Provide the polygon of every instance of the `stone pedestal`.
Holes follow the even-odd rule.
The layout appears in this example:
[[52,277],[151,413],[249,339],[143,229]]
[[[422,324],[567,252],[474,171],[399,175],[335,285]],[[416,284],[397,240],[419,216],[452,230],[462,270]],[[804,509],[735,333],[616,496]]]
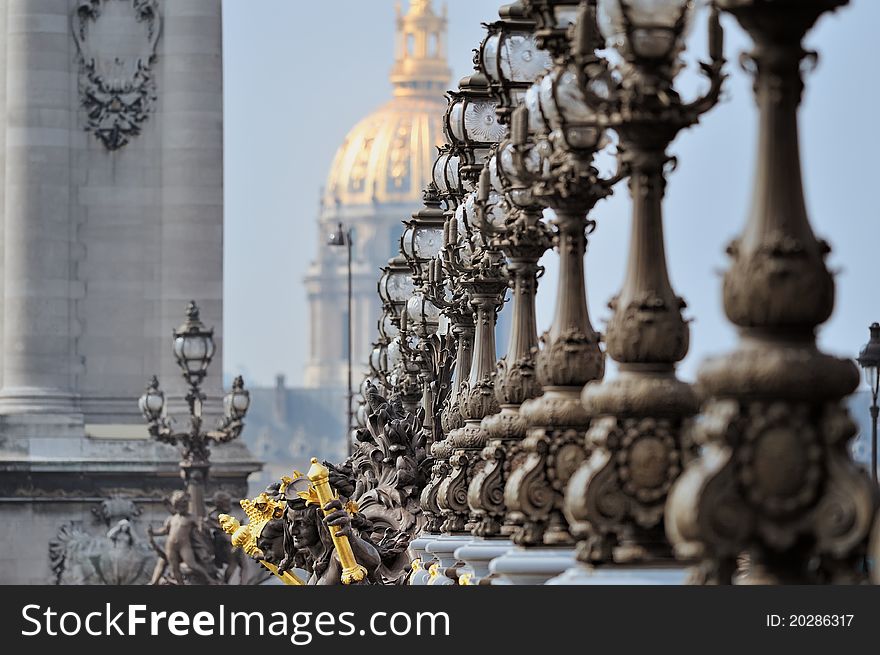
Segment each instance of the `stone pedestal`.
[[535,585],[542,585],[552,578],[560,575],[576,564],[575,551],[570,548],[527,548],[517,547],[509,550],[503,555],[492,561],[489,566],[490,572],[498,577],[492,584]]
[[682,585],[686,583],[689,574],[688,569],[680,566],[657,567],[645,566],[619,566],[591,567],[585,564],[579,563],[561,574],[547,581],[546,585]]
[[487,579],[491,574],[489,567],[491,561],[502,556],[509,550],[515,547],[513,542],[506,539],[478,539],[473,540],[457,549],[454,554],[456,559],[464,562],[464,570],[472,574],[470,584],[479,584]]
[[436,561],[430,568],[431,579],[427,584],[441,586],[457,584],[457,579],[446,574],[457,562],[455,555],[456,550],[471,540],[470,535],[440,535],[437,539],[429,543],[426,547],[426,551],[432,555]]

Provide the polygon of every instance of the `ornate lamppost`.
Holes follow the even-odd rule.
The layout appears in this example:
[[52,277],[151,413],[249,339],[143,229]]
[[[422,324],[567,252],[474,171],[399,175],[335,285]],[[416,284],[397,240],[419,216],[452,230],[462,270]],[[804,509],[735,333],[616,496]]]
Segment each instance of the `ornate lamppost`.
[[[533,198],[530,185],[516,178],[511,141],[503,140],[482,171],[472,219],[492,248],[504,254],[512,294],[511,325],[507,354],[496,363],[494,394],[500,410],[483,418],[480,427],[485,445],[468,488],[468,502],[474,539],[455,553],[473,572],[475,582],[488,577],[488,563],[514,545],[507,538],[511,532],[503,491],[528,426],[518,411],[522,402],[542,393],[535,374],[534,355],[538,346],[535,306],[537,280],[542,271],[536,263],[551,244],[549,228],[542,221],[543,206]],[[489,81],[490,92],[497,101],[496,113],[502,123],[509,123],[510,112],[520,103],[526,90],[553,64],[549,53],[538,47],[534,32],[536,23],[528,17],[520,2],[499,9],[500,20],[487,26],[488,33],[481,46],[480,66]]]
[[563,12],[569,22],[563,27],[558,21],[560,12],[547,10],[547,6],[561,3],[527,3],[536,7],[532,14],[538,24],[539,44],[553,52],[555,67],[526,92],[525,104],[514,111],[511,118],[511,140],[520,179],[530,180],[534,197],[554,211],[555,243],[559,253],[559,276],[552,328],[541,337],[542,347],[537,356],[536,373],[545,393],[522,403],[519,412],[529,425],[527,437],[522,443],[522,461],[514,468],[505,487],[504,499],[512,522],[518,525],[512,540],[526,549],[514,549],[491,563],[490,570],[513,581],[540,583],[565,570],[573,561],[572,549],[575,543],[563,514],[563,493],[569,478],[586,457],[582,437],[591,419],[579,401],[581,389],[588,382],[604,375],[604,358],[598,333],[592,327],[587,309],[584,264],[587,235],[596,225],[587,215],[598,201],[610,194],[619,177],[603,178],[594,165],[594,157],[603,145],[603,130],[582,95],[567,36],[572,14]]
[[[444,533],[467,535],[470,510],[467,503],[467,490],[480,452],[485,444],[480,425],[482,418],[497,411],[493,388],[495,365],[495,325],[497,312],[502,304],[507,281],[500,252],[488,244],[476,227],[471,216],[476,198],[472,191],[456,209],[455,231],[466,235],[472,248],[467,261],[459,270],[457,282],[467,296],[475,327],[472,361],[467,378],[462,380],[458,390],[459,411],[464,424],[447,435],[450,471],[439,487],[438,502],[446,519],[443,526]],[[453,148],[460,156],[460,175],[474,186],[492,149],[506,133],[506,128],[499,121],[486,77],[477,71],[460,82],[458,91],[450,93],[450,100],[445,117],[445,130]]]
[[[185,584],[193,582],[213,584],[218,581],[215,546],[209,531],[221,528],[206,515],[205,490],[210,468],[210,444],[231,442],[241,434],[250,399],[241,376],[236,377],[231,390],[223,399],[224,415],[214,430],[204,430],[203,407],[206,396],[201,387],[215,351],[212,329],[206,329],[200,320],[198,307],[192,300],[187,307],[186,321],[173,332],[173,353],[189,388],[185,397],[190,413],[188,429],[176,431],[167,417],[164,392],[160,389],[157,377],[153,376],[138,404],[153,439],[179,447],[182,456],[179,464],[181,476],[185,483],[185,491],[174,491],[169,504],[172,514],[159,531],[150,530],[150,537],[164,535],[166,540],[159,554],[150,584]],[[188,566],[188,575],[183,574],[181,562]]]
[[[672,289],[667,270],[663,233],[662,205],[666,182],[664,168],[671,160],[666,149],[680,131],[696,123],[701,115],[716,104],[722,84],[722,36],[717,10],[713,9],[710,22],[710,62],[702,66],[711,83],[706,95],[685,104],[674,85],[687,27],[694,19],[695,5],[689,0],[675,0],[661,4],[640,0],[599,0],[597,10],[602,33],[623,57],[617,75],[604,77],[604,97],[591,92],[588,70],[596,65],[592,45],[580,54],[578,64],[585,73],[582,88],[606,125],[617,132],[633,202],[631,239],[624,285],[608,305],[613,312],[605,334],[606,352],[618,364],[619,374],[614,380],[588,384],[581,395],[585,408],[594,419],[586,438],[590,456],[569,482],[565,513],[582,538],[578,558],[587,564],[676,565],[663,530],[663,510],[668,492],[689,455],[682,439],[683,428],[700,407],[691,386],[677,379],[674,368],[688,351],[689,329],[682,312],[686,304]],[[584,42],[596,34],[592,3],[587,3],[578,28]],[[564,578],[567,583],[591,577],[590,569],[574,568]]]
[[871,471],[875,484],[878,480],[877,451],[878,443],[878,416],[880,416],[880,407],[878,407],[878,395],[880,395],[880,323],[875,322],[870,327],[870,340],[863,348],[858,358],[858,362],[864,370],[872,401],[870,407],[870,412],[872,428],[871,437]]
[[[458,91],[452,92],[444,119],[444,130],[449,144],[441,150],[433,169],[434,182],[447,209],[443,252],[434,263],[427,288],[450,320],[450,331],[457,341],[456,373],[441,421],[445,438],[433,446],[434,466],[431,479],[422,496],[423,508],[435,516],[438,509],[443,518],[438,539],[426,547],[438,560],[438,567],[447,570],[455,549],[470,539],[466,527],[469,512],[466,497],[470,472],[467,455],[475,446],[460,434],[475,421],[474,413],[481,418],[487,410],[478,406],[474,388],[482,390],[494,367],[494,335],[495,309],[490,315],[479,308],[487,305],[489,292],[479,283],[498,273],[487,260],[479,273],[477,264],[485,253],[478,235],[467,220],[465,206],[473,207],[473,192],[483,164],[505,129],[498,121],[485,78],[479,72],[461,80]],[[495,282],[503,289],[507,283]],[[434,583],[447,584],[444,579]],[[492,324],[480,324],[484,319]]]
[[250,403],[249,391],[245,390],[242,376],[235,377],[231,391],[223,398],[224,416],[214,430],[205,430],[203,424],[203,403],[207,399],[201,387],[215,351],[213,329],[206,329],[199,317],[199,308],[192,300],[187,307],[186,321],[173,332],[173,352],[188,387],[185,399],[189,408],[189,429],[176,432],[167,417],[164,392],[160,389],[157,377],[153,376],[145,392],[139,399],[139,407],[147,423],[151,437],[161,442],[179,446],[182,453],[180,468],[189,495],[190,513],[199,518],[205,517],[204,492],[210,466],[210,443],[227,443],[239,437],[244,426],[243,422]]
[[[437,304],[433,285],[439,255],[444,245],[445,213],[435,187],[432,182],[425,191],[423,208],[412,215],[412,220],[405,223],[406,229],[401,238],[401,251],[411,268],[413,282],[416,290],[408,300],[400,315],[401,345],[406,355],[419,367],[422,390],[423,422],[428,450],[441,437],[440,412],[448,395],[454,362],[452,354],[454,346],[452,337],[445,324],[441,332],[441,304]],[[416,347],[410,347],[411,336],[415,339]]]
[[[435,575],[431,578],[432,584],[451,584],[452,580],[441,574],[452,562],[451,556],[460,540],[441,533],[445,519],[438,498],[441,485],[449,473],[450,444],[447,435],[463,425],[459,402],[462,383],[469,376],[474,342],[474,322],[466,293],[459,283],[460,274],[465,270],[471,251],[464,231],[459,232],[454,213],[467,192],[468,181],[460,176],[460,156],[447,144],[441,148],[432,170],[433,183],[442,202],[445,206],[442,250],[430,264],[423,291],[435,306],[439,307],[449,323],[447,333],[455,343],[454,372],[444,404],[440,409],[439,424],[435,440],[431,447],[431,475],[421,494],[421,505],[427,519],[424,533],[412,546],[414,550],[421,548],[432,555],[436,561],[434,565]],[[455,544],[446,544],[451,539]]]
[[697,381],[706,398],[694,438],[702,445],[701,456],[690,465],[672,489],[666,509],[666,529],[679,557],[700,559],[702,581],[753,583],[853,582],[863,578],[862,556],[877,505],[875,484],[852,462],[847,445],[857,431],[841,400],[858,386],[859,375],[855,363],[819,352],[814,332],[833,312],[834,280],[824,261],[831,247],[813,234],[806,211],[801,180],[797,114],[803,89],[802,62],[813,56],[804,49],[801,40],[821,15],[846,4],[846,0],[718,0],[718,7],[733,14],[754,40],[755,48],[744,60],[756,78],[754,88],[760,116],[757,166],[752,207],[744,232],[728,248],[732,263],[724,278],[723,296],[726,315],[739,329],[740,341],[735,353],[709,360],[701,367]]
[[354,427],[353,412],[354,414],[352,381],[353,371],[352,332],[353,317],[352,312],[352,250],[353,246],[352,235],[352,230],[344,228],[343,224],[339,223],[335,232],[329,236],[327,244],[332,247],[345,247],[347,255],[346,263],[347,267],[347,313],[346,334],[347,374],[346,399],[347,415],[347,422],[345,430],[345,437],[348,448],[348,454],[352,453],[353,444],[351,436],[351,432]]
[[[387,368],[386,380],[392,392],[400,397],[403,404],[409,412],[416,413],[422,394],[419,378],[419,368],[405,357],[405,348],[400,341],[406,337],[399,332],[400,318],[409,300],[415,292],[411,269],[401,253],[390,260],[380,279],[378,288],[380,297],[385,305],[387,321],[383,325],[382,330],[390,339],[385,349],[385,364]],[[393,336],[389,335],[392,330],[398,332]]]

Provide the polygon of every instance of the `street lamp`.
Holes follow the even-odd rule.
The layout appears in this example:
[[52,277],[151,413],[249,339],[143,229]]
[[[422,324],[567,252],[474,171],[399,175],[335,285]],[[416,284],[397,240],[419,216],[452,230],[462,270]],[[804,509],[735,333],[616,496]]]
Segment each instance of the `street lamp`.
[[436,189],[432,182],[424,192],[423,208],[412,215],[412,219],[404,222],[406,228],[400,239],[400,251],[404,256],[412,270],[414,283],[419,286],[428,275],[428,265],[440,252],[443,247],[443,236],[445,221],[445,213],[441,206],[441,201]]
[[205,516],[204,491],[210,465],[209,443],[227,443],[238,437],[244,426],[243,420],[249,407],[250,399],[241,376],[235,378],[232,389],[223,399],[224,415],[215,430],[203,431],[202,407],[206,396],[200,388],[216,349],[212,329],[206,329],[200,319],[198,306],[192,301],[188,304],[186,321],[173,332],[173,353],[189,388],[185,399],[190,411],[190,422],[188,431],[175,432],[167,417],[164,392],[160,389],[157,377],[153,376],[137,404],[147,422],[150,435],[158,441],[179,446],[182,452],[180,466],[190,499],[190,512],[201,519]]
[[346,230],[340,221],[335,232],[330,235],[327,244],[332,247],[340,247],[345,246],[347,250],[347,372],[346,400],[347,410],[347,424],[344,432],[349,454],[352,454],[353,445],[350,433],[353,427],[352,386],[352,374],[353,370],[352,359],[352,237],[351,229]]
[[[413,294],[415,290],[411,270],[404,257],[399,254],[389,260],[387,267],[383,268],[383,274],[378,283],[378,289],[379,295],[384,304],[391,310],[391,318],[388,323],[383,325],[387,330],[387,324],[392,324],[399,320],[401,313],[408,300]],[[394,334],[388,334],[388,338],[394,338]]]
[[[693,102],[684,102],[676,90],[677,56],[685,47],[685,30],[694,5],[688,0],[671,0],[661,4],[638,0],[599,0],[597,7],[602,35],[616,48],[623,62],[617,66],[607,63],[609,73],[595,77],[573,75],[573,82],[594,105],[602,125],[617,132],[632,201],[630,246],[623,286],[608,305],[613,312],[605,332],[606,354],[619,365],[616,378],[587,384],[582,393],[583,405],[592,419],[586,438],[591,454],[570,479],[565,502],[566,517],[577,532],[588,537],[581,542],[578,560],[589,565],[669,563],[674,555],[664,535],[664,512],[668,491],[679,475],[689,452],[683,433],[700,404],[690,385],[676,378],[675,368],[688,352],[690,332],[683,312],[685,301],[676,294],[669,279],[663,233],[663,199],[667,181],[668,148],[680,131],[696,123],[717,101],[723,79],[721,49],[712,47],[712,62],[702,65],[711,81],[708,92]],[[594,8],[586,3],[577,28],[585,46],[594,33]],[[723,44],[717,10],[710,15],[710,33],[716,46]],[[578,53],[579,65],[600,63],[587,46]],[[585,570],[580,567],[568,570],[566,581],[574,579]],[[554,97],[572,97],[559,92],[566,74],[561,75]]]
[[[846,445],[854,435],[844,399],[858,387],[859,372],[853,361],[821,353],[814,338],[818,328],[834,313],[835,281],[826,261],[831,246],[816,237],[805,207],[797,114],[804,90],[804,65],[816,56],[804,48],[803,39],[822,15],[846,4],[848,0],[715,0],[714,5],[734,16],[754,41],[754,48],[743,58],[754,77],[753,89],[759,114],[758,158],[752,199],[745,229],[726,249],[731,263],[723,282],[723,304],[728,319],[738,328],[739,342],[735,352],[706,359],[696,376],[702,402],[702,417],[694,422],[693,442],[701,448],[671,489],[665,511],[665,530],[679,557],[697,557],[706,582],[762,584],[852,583],[864,577],[859,549],[869,536],[878,505],[875,483],[854,468]],[[710,30],[710,52],[719,50],[719,32]]]
[[874,322],[870,327],[870,340],[863,348],[857,360],[859,364],[865,371],[866,379],[872,395],[872,400],[870,411],[872,422],[871,453],[871,469],[874,482],[878,481],[877,455],[878,435],[878,415],[880,411],[878,407],[878,394],[880,394],[880,323]]

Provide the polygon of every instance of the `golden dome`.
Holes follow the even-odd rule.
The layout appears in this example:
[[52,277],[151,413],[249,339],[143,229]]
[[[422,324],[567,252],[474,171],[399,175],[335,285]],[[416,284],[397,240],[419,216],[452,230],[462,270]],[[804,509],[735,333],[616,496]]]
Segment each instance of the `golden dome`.
[[436,147],[442,143],[442,115],[445,105],[442,101],[433,101],[421,98],[397,97],[358,123],[349,133],[336,154],[325,187],[325,206],[382,203],[411,203],[421,200],[423,190],[430,181],[431,168],[436,155]]
[[359,122],[348,134],[335,156],[325,185],[324,206],[404,203],[413,204],[421,200],[423,190],[430,181],[430,174],[437,148],[443,141],[442,118],[446,105],[443,95],[449,81],[450,71],[446,61],[446,14],[438,15],[433,12],[430,0],[411,0],[408,13],[404,16],[397,7],[397,40],[395,62],[391,74],[394,96],[392,100]]

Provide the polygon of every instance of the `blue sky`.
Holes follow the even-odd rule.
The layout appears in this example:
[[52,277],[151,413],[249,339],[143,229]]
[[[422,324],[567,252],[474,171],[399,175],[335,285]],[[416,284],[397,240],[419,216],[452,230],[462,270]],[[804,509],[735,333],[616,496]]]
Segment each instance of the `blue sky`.
[[[387,76],[393,61],[394,0],[307,2],[288,0],[224,0],[226,170],[224,368],[228,374],[243,372],[252,386],[273,384],[275,373],[284,373],[292,384],[299,383],[307,355],[307,309],[302,279],[319,243],[316,221],[319,193],[334,153],[348,131],[359,119],[391,97]],[[820,332],[820,345],[834,353],[853,357],[868,337],[867,325],[880,318],[880,213],[877,196],[880,148],[878,70],[875,44],[880,23],[880,1],[855,0],[837,14],[825,17],[806,41],[820,53],[818,69],[807,76],[807,88],[801,114],[801,143],[807,203],[815,231],[831,243],[830,267],[838,273],[836,313]],[[680,164],[669,180],[665,207],[667,247],[673,286],[688,301],[692,327],[690,352],[680,369],[683,378],[692,379],[705,355],[732,349],[736,338],[721,309],[720,274],[727,265],[723,248],[742,229],[749,203],[754,161],[756,116],[749,77],[736,65],[739,52],[749,47],[748,38],[732,20],[725,18],[729,80],[723,102],[674,142],[670,150]],[[588,299],[594,324],[601,329],[610,314],[605,304],[622,284],[629,229],[629,200],[625,185],[618,186],[614,197],[596,208],[597,226],[587,258]],[[471,52],[482,36],[481,22],[496,18],[499,0],[449,0],[449,52],[455,80],[471,71]],[[538,297],[539,328],[546,328],[552,316],[556,266],[553,254],[543,258],[548,270]],[[688,72],[680,78],[684,95],[696,93],[702,82]],[[692,34],[694,56],[705,51],[703,31]]]

